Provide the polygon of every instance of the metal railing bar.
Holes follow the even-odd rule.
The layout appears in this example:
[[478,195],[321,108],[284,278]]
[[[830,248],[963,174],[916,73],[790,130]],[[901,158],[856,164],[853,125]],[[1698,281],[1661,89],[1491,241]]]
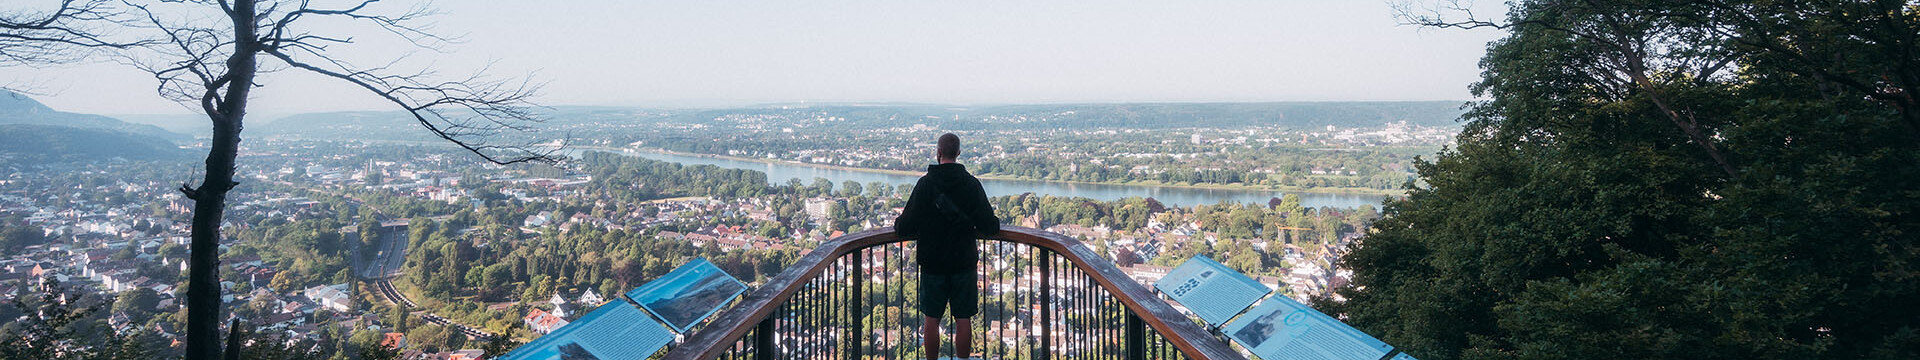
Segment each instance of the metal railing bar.
[[[1097,285],[1113,298],[1127,310],[1139,314],[1145,325],[1166,341],[1167,349],[1193,358],[1210,359],[1245,359],[1224,343],[1147,291],[1145,287],[1127,277],[1103,258],[1072,238],[1027,228],[1008,226],[1000,234],[990,238],[1001,243],[1016,243],[1044,249],[1031,249],[1040,271],[1039,278],[1041,307],[1038,312],[1041,348],[1037,357],[1046,358],[1056,355],[1052,349],[1054,313],[1062,311],[1054,302],[1057,296],[1068,295],[1073,303],[1059,305],[1080,307],[1063,314],[1080,325],[1104,323],[1102,310],[1087,309],[1085,304],[1092,299],[1084,295]],[[874,229],[831,239],[749,294],[731,309],[723,312],[706,327],[667,354],[666,359],[686,360],[715,358],[727,349],[724,344],[739,339],[758,323],[806,288],[811,290],[803,300],[813,315],[808,320],[815,339],[828,336],[822,329],[829,329],[836,318],[833,310],[857,310],[820,302],[842,299],[848,289],[835,289],[830,281],[820,281],[824,272],[834,270],[841,257],[853,251],[877,245],[904,243],[888,229]],[[1055,280],[1068,271],[1067,265],[1077,270],[1076,289],[1069,293],[1056,292]],[[808,347],[815,354],[837,350],[832,342],[815,342]],[[1088,350],[1085,341],[1102,342],[1097,339],[1080,339],[1078,354]],[[852,318],[867,310],[845,311]],[[1087,337],[1093,333],[1072,334],[1068,337]],[[912,302],[901,293],[900,303]],[[830,277],[848,273],[836,271]]]

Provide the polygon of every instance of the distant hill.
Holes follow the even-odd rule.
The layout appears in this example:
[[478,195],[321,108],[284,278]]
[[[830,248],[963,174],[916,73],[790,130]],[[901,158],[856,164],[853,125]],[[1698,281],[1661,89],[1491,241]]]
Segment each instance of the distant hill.
[[[548,122],[536,127],[571,128],[592,124],[619,124],[676,123],[724,126],[738,118],[747,121],[798,122],[829,117],[845,120],[827,124],[815,124],[833,129],[877,129],[925,124],[939,128],[959,130],[982,129],[1133,128],[1137,129],[1279,127],[1302,129],[1326,127],[1373,127],[1400,122],[1427,127],[1458,127],[1464,101],[1425,101],[1417,102],[1278,102],[1256,103],[1140,103],[1009,105],[976,107],[916,104],[795,104],[709,109],[661,109],[571,106],[547,109]],[[298,114],[248,129],[263,134],[286,135],[320,139],[365,139],[431,141],[434,137],[401,111],[374,112],[362,111]]]
[[824,126],[851,128],[887,128],[919,124],[954,130],[991,129],[1127,128],[1137,129],[1279,127],[1302,129],[1328,126],[1347,127],[1373,127],[1404,121],[1411,125],[1434,127],[1457,127],[1463,101],[1424,101],[1420,102],[1275,102],[1253,103],[1130,103],[1007,105],[974,107],[907,104],[795,104],[723,109],[680,111],[668,117],[671,122],[715,124],[715,119],[739,118],[754,121],[772,118],[801,120],[831,117],[842,120]]
[[38,102],[25,95],[0,89],[0,124],[28,124],[65,126],[79,128],[102,129],[142,135],[178,142],[192,141],[192,136],[170,132],[157,126],[129,123],[106,116],[73,113],[57,111]]
[[[443,141],[424,128],[410,115],[402,111],[344,111],[340,112],[306,113],[280,118],[247,128],[252,134],[287,136],[314,139],[343,139],[421,141]],[[541,110],[547,122],[533,125],[537,128],[556,128],[573,125],[608,123],[654,122],[663,120],[670,111],[623,107],[591,106],[558,106]]]
[[[206,114],[117,114],[109,116],[134,124],[143,124],[156,126],[170,132],[196,137],[210,137],[212,125]],[[249,121],[250,128],[255,122]]]
[[1032,126],[1051,127],[1060,125],[1131,128],[1232,127],[1275,126],[1298,128],[1314,128],[1332,125],[1340,127],[1373,127],[1403,121],[1411,125],[1438,127],[1460,126],[1455,121],[1462,113],[1463,101],[1424,101],[1420,102],[1280,102],[1258,103],[1133,103],[1066,105],[1019,105],[988,107],[975,111],[982,118],[995,117],[1006,118],[1019,116],[1043,120],[1036,123],[1023,123]]
[[435,139],[431,133],[423,128],[407,113],[398,111],[352,111],[344,112],[306,113],[289,116],[251,127],[246,130],[256,134],[288,136],[316,139],[402,140],[409,141],[426,141]]
[[177,160],[190,158],[191,152],[181,149],[168,140],[150,136],[103,129],[81,128],[52,125],[24,124],[0,124],[0,162],[21,163],[43,163],[84,161],[120,158],[131,160]]

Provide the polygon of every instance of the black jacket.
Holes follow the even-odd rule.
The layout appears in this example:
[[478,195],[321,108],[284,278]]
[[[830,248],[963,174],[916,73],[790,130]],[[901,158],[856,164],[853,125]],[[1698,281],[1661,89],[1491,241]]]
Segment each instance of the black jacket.
[[[979,180],[968,173],[963,165],[955,163],[928,166],[927,174],[919,179],[893,229],[903,237],[917,238],[916,259],[923,272],[945,274],[972,272],[977,268],[978,256],[976,246],[978,237],[996,234],[1000,229],[1000,220],[995,216]],[[943,192],[969,221],[964,223],[954,221],[936,206],[936,198]]]

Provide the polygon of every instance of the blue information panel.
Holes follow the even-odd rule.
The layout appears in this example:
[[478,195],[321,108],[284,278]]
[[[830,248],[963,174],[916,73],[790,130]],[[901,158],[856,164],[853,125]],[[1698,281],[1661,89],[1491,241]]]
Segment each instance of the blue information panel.
[[1224,330],[1228,336],[1261,358],[1266,360],[1299,359],[1356,360],[1379,360],[1393,350],[1389,345],[1313,309],[1284,296],[1275,296],[1227,325]]
[[509,353],[506,359],[511,360],[645,360],[672,341],[674,335],[662,324],[649,318],[637,308],[625,301],[614,301],[599,307],[567,325],[518,348]]
[[1174,269],[1153,285],[1162,293],[1183,305],[1203,320],[1216,326],[1225,322],[1273,290],[1252,279],[1204,256],[1195,256]]
[[627,293],[628,297],[669,325],[678,332],[684,333],[695,324],[716,312],[729,301],[745,291],[745,285],[705,259],[698,259],[683,265],[657,279]]

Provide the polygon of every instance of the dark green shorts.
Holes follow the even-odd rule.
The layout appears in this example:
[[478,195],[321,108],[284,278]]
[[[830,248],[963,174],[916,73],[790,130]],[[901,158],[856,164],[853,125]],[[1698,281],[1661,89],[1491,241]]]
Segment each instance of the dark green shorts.
[[945,274],[925,273],[921,274],[919,289],[920,310],[928,317],[941,318],[950,304],[954,318],[972,318],[978,311],[978,294],[977,275],[974,271],[955,274]]

